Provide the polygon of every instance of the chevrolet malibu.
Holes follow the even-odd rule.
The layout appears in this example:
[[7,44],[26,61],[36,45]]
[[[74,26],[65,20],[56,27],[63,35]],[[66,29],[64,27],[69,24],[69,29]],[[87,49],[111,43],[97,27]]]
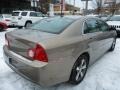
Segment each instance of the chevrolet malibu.
[[106,52],[109,51],[113,51],[115,47],[116,41],[116,31],[111,28],[103,21],[97,18],[93,17],[69,17],[66,16],[62,17],[53,17],[41,20],[32,25],[30,28],[26,29],[17,30],[6,33],[5,36],[6,43],[3,48],[4,50],[4,55],[6,64],[12,69],[20,75],[34,82],[40,84],[38,85],[47,86],[54,85],[63,82],[67,82],[67,81],[72,84],[79,84],[84,78],[86,74],[88,67],[92,64],[101,56]]

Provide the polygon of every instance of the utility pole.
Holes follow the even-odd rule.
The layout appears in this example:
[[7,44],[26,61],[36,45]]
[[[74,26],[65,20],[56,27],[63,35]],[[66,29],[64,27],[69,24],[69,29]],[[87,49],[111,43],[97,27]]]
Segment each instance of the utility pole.
[[86,0],[85,12],[85,15],[87,15],[88,5],[88,0]]
[[63,0],[61,0],[61,18],[63,15]]
[[73,12],[73,16],[75,13],[75,0],[74,1],[73,7],[74,5]]
[[75,6],[75,0],[74,1],[74,8]]

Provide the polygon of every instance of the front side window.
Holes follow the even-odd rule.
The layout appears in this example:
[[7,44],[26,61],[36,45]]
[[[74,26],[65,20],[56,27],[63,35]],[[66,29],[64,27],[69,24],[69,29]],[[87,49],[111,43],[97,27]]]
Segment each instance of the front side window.
[[99,25],[101,31],[108,31],[109,30],[109,26],[103,21],[100,20],[98,21]]
[[99,30],[99,25],[97,21],[98,20],[93,19],[89,19],[89,21],[88,19],[84,25],[84,33],[92,33],[100,31]]

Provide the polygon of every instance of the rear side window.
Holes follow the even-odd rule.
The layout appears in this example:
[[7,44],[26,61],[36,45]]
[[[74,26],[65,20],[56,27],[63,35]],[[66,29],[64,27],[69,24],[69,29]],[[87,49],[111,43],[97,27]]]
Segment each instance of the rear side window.
[[27,12],[22,12],[21,15],[23,16],[27,16]]
[[70,18],[64,17],[55,17],[53,18],[49,18],[41,20],[31,26],[30,28],[34,30],[38,30],[44,32],[53,33],[54,34],[58,34],[65,30],[65,28],[66,28],[76,20]]
[[84,33],[90,33],[99,32],[100,30],[99,29],[99,25],[97,21],[98,20],[92,19],[89,20],[88,19],[84,25]]
[[19,16],[20,12],[14,12],[13,11],[12,16]]
[[33,12],[30,12],[30,16],[35,17],[37,17],[37,13]]

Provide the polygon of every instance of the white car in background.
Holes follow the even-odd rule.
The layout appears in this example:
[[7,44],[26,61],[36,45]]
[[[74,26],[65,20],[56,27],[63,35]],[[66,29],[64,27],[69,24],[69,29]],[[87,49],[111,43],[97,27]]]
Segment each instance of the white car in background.
[[0,22],[4,23],[8,26],[12,25],[11,24],[11,19],[12,15],[10,14],[0,14]]
[[120,37],[120,15],[115,15],[111,17],[107,20],[107,24],[111,27],[115,28],[117,31],[118,37]]
[[40,12],[30,11],[13,11],[12,16],[12,20],[11,24],[12,26],[25,27],[29,27],[31,24],[36,22],[44,18],[46,18],[46,16]]

